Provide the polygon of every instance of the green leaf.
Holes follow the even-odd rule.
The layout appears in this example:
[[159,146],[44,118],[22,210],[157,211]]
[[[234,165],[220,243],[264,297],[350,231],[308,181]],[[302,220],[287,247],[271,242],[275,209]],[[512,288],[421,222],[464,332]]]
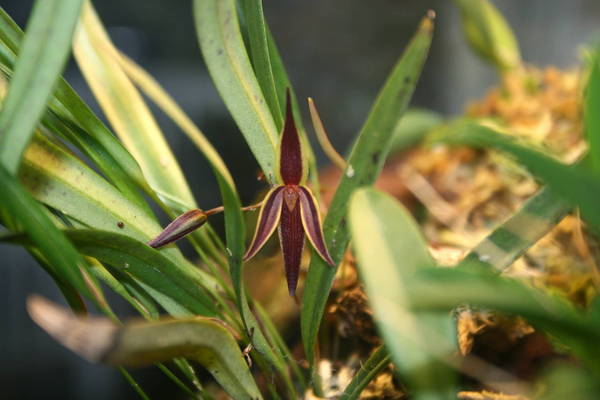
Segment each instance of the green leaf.
[[[146,244],[130,237],[120,234],[105,231],[89,229],[67,229],[62,231],[82,255],[94,258],[116,269],[121,273],[131,277],[173,316],[188,316],[193,315],[216,316],[216,309],[214,304],[194,281],[179,265]],[[29,241],[23,234],[3,236],[2,241],[29,245]]]
[[[172,217],[198,207],[178,163],[153,116],[139,93],[120,65],[120,55],[112,43],[91,5],[87,2],[82,11],[81,23],[74,40],[74,51],[75,57],[89,85],[111,124],[127,148],[139,163],[148,182],[161,201],[169,207],[166,211]],[[194,233],[201,248],[198,252],[205,262],[210,263],[207,254],[217,258],[220,243],[208,223]]]
[[124,70],[149,98],[159,106],[180,128],[204,155],[209,163],[218,182],[225,209],[225,222],[230,271],[235,291],[237,304],[248,336],[256,349],[263,356],[286,378],[285,364],[280,356],[273,350],[263,334],[262,329],[251,311],[243,288],[241,256],[244,250],[245,229],[241,209],[241,205],[234,182],[225,164],[217,152],[200,130],[183,111],[177,104],[150,75],[126,56],[121,55],[120,61]]
[[439,139],[449,143],[468,145],[478,147],[491,147],[510,154],[521,164],[527,168],[532,174],[549,185],[552,190],[564,200],[580,207],[583,217],[598,233],[600,230],[600,209],[596,203],[600,195],[600,180],[597,175],[592,173],[580,165],[571,166],[563,164],[555,159],[529,146],[522,144],[512,137],[499,133],[493,129],[470,120],[459,120],[449,125],[444,131],[439,133]]
[[268,180],[272,183],[275,181],[276,153],[278,144],[276,127],[248,57],[240,31],[235,0],[194,0],[194,14],[199,43],[204,59],[214,83]]
[[[77,22],[83,0],[38,0],[35,4],[27,28],[27,33],[15,68],[15,72],[0,114],[0,161],[13,175],[17,172],[23,151],[27,145],[37,123],[44,110],[69,54],[71,38]],[[14,37],[8,39],[14,41]]]
[[273,75],[275,87],[280,109],[284,110],[286,106],[285,102],[286,96],[286,91],[289,89],[291,93],[292,107],[295,122],[301,138],[304,152],[309,169],[308,175],[314,195],[318,198],[319,194],[319,172],[315,155],[307,136],[302,120],[303,120],[296,94],[287,73],[274,39],[267,24],[265,23],[266,37]]
[[[345,173],[329,208],[328,214],[324,221],[324,233],[329,251],[335,261],[339,262],[342,258],[349,240],[349,233],[345,223],[347,205],[351,194],[356,188],[374,183],[382,168],[388,153],[395,129],[407,107],[421,72],[423,64],[427,56],[433,29],[433,21],[427,17],[421,24],[417,32],[393,70],[385,85],[378,96],[352,150]],[[313,255],[306,280],[301,313],[301,328],[304,347],[308,359],[314,368],[315,359],[314,348],[317,334],[336,269],[328,265],[319,257]]]
[[[137,163],[117,139],[72,89],[62,77],[58,82],[54,91],[52,101],[47,105],[51,111],[43,115],[42,122],[48,128],[55,120],[63,129],[52,132],[60,134],[65,130],[63,137],[74,145],[90,158],[105,175],[131,200],[141,205],[146,202],[140,201],[140,197],[135,188],[135,184],[149,194],[150,190]],[[1,58],[2,69],[9,77],[13,72],[14,64],[23,33],[12,19],[0,8],[0,41],[5,47],[5,57]]]
[[187,310],[187,315],[198,315],[212,316],[216,315],[216,309],[212,300],[208,299],[203,291],[193,281],[181,267],[159,251],[136,239],[117,233],[95,230],[67,230],[63,231],[81,253],[99,260],[133,277],[139,282],[166,296],[179,305],[179,309],[166,307],[169,312],[176,316],[181,314],[176,311],[183,309]]
[[361,369],[357,372],[340,397],[340,400],[351,400],[358,399],[361,393],[364,389],[383,369],[389,365],[390,361],[389,353],[385,347],[381,346],[374,351],[364,363],[361,363]]
[[443,122],[443,117],[436,112],[424,109],[412,108],[406,111],[395,128],[394,134],[390,148],[390,155],[403,151],[416,143],[428,133]]
[[90,87],[109,121],[131,154],[135,157],[152,188],[157,190],[158,194],[166,193],[179,199],[185,206],[183,210],[181,204],[170,202],[170,198],[164,196],[162,200],[176,210],[183,211],[197,207],[183,174],[160,129],[141,96],[118,63],[119,56],[91,5],[87,2],[82,11],[81,22],[74,39],[74,55]]
[[542,379],[540,379],[539,387],[544,387],[539,396],[535,396],[540,400],[561,400],[565,399],[574,400],[590,400],[597,399],[600,392],[600,386],[598,377],[590,374],[582,368],[578,368],[574,365],[565,362],[561,364],[556,363],[543,373]]
[[[234,338],[223,322],[214,319],[198,317],[194,318],[165,320],[153,322],[132,322],[122,326],[118,326],[103,318],[80,319],[71,315],[64,309],[38,296],[28,298],[28,310],[33,320],[55,339],[73,351],[92,362],[103,362],[114,365],[125,366],[143,366],[180,357],[187,357],[199,363],[211,373],[214,378],[234,399],[263,399]],[[74,341],[73,332],[78,332]]]
[[498,271],[502,271],[509,266],[555,226],[570,211],[572,207],[548,187],[544,187],[527,201],[518,211],[501,224],[489,235],[474,247],[463,260],[464,263],[479,263],[488,265]]
[[411,308],[417,312],[447,312],[462,304],[470,304],[476,307],[493,309],[523,316],[529,323],[553,336],[569,347],[595,374],[600,374],[600,352],[597,345],[597,339],[600,334],[600,317],[590,314],[586,314],[576,309],[565,300],[546,294],[539,290],[527,286],[513,279],[504,278],[489,270],[468,265],[460,268],[437,268],[420,271],[410,279],[406,288]]
[[489,0],[454,0],[460,10],[463,21],[463,29],[466,37],[473,50],[483,59],[495,65],[499,70],[504,71],[518,68],[521,64],[520,54],[519,50],[518,43],[510,27],[502,15],[493,5]]
[[276,90],[271,58],[269,52],[266,25],[263,12],[262,0],[240,0],[241,7],[244,13],[250,48],[250,56],[257,80],[261,88],[274,120],[277,130],[281,130],[283,126],[282,108],[280,104]]
[[408,387],[412,389],[412,396],[416,399],[430,399],[455,398],[453,372],[439,360],[455,352],[455,329],[450,314],[414,313],[409,309],[410,299],[406,290],[410,283],[409,278],[420,269],[426,269],[434,264],[418,226],[409,213],[392,197],[374,189],[364,188],[355,192],[351,199],[348,218],[360,274],[378,327],[394,362]]
[[585,132],[589,145],[589,153],[593,167],[597,173],[600,173],[600,47],[594,53],[590,62],[589,72],[584,100],[584,122]]
[[152,300],[148,298],[146,293],[144,293],[136,287],[133,278],[124,273],[118,273],[118,271],[109,271],[101,262],[94,258],[88,256],[87,261],[91,267],[92,273],[116,293],[122,297],[130,304],[144,317],[148,319],[158,319],[159,313]]
[[15,231],[24,231],[31,243],[37,247],[47,262],[46,266],[51,269],[51,275],[61,280],[64,284],[72,286],[87,297],[94,300],[84,280],[81,270],[87,268],[87,266],[74,247],[46,215],[41,206],[24,190],[16,179],[7,170],[4,166],[0,165],[0,207],[3,224]]
[[[40,137],[36,137],[27,150],[24,157],[20,177],[23,183],[37,200],[50,206],[88,227],[126,235],[146,243],[163,229],[141,209],[129,201],[112,186],[79,160],[59,147]],[[214,278],[189,263],[182,255],[176,247],[168,247],[160,251],[165,255],[175,261],[181,273],[213,295],[218,298],[217,284]]]

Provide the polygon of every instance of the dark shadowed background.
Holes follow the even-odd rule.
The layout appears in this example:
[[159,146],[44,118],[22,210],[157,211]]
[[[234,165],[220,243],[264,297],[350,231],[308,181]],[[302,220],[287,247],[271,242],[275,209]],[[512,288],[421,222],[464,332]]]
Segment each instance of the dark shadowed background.
[[[437,12],[437,26],[430,55],[412,104],[447,114],[459,113],[469,99],[479,97],[496,78],[495,71],[472,55],[463,39],[457,11],[450,0],[265,0],[265,12],[290,76],[301,99],[311,96],[315,99],[334,145],[343,153],[359,129],[380,86],[412,34],[418,22],[429,8]],[[251,202],[261,185],[256,179],[258,167],[212,84],[200,56],[193,24],[190,1],[140,0],[97,0],[95,5],[114,42],[151,72],[179,102],[219,150],[232,172],[245,203]],[[134,399],[138,397],[115,369],[89,364],[60,346],[34,325],[26,314],[24,306],[26,295],[37,292],[57,301],[62,299],[51,280],[23,249],[0,244],[0,309],[8,314],[0,316],[0,399]],[[529,63],[567,67],[576,65],[581,46],[593,40],[600,29],[600,2],[596,0],[496,0],[495,3],[509,20],[520,42],[523,58]],[[202,207],[209,208],[220,204],[216,187],[201,156],[162,114],[157,113],[157,118],[174,150]],[[176,398],[172,384],[154,368],[134,372],[152,398]],[[23,28],[31,8],[33,0],[0,0],[1,5]],[[99,110],[76,65],[71,61],[65,73],[67,79],[89,104]],[[116,311],[126,316],[131,310],[112,295]]]

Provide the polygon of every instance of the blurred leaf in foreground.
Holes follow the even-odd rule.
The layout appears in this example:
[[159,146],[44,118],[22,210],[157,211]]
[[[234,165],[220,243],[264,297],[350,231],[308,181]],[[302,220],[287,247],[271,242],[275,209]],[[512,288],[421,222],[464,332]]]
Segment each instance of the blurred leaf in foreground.
[[409,278],[418,270],[431,267],[433,263],[418,227],[408,212],[394,198],[373,189],[360,189],[352,196],[349,208],[349,222],[359,268],[375,317],[376,322],[394,361],[407,386],[412,389],[413,399],[450,399],[454,397],[453,371],[439,360],[454,352],[455,337],[453,324],[450,315],[430,313],[411,313],[406,287],[410,285]]
[[28,299],[28,310],[33,320],[57,341],[89,361],[122,366],[145,366],[179,357],[187,357],[195,360],[205,367],[219,384],[234,398],[253,400],[262,398],[235,339],[225,324],[215,319],[196,317],[197,318],[164,320],[153,322],[131,322],[121,326],[114,324],[107,319],[98,317],[83,319],[70,315],[67,310],[38,296],[33,296]]

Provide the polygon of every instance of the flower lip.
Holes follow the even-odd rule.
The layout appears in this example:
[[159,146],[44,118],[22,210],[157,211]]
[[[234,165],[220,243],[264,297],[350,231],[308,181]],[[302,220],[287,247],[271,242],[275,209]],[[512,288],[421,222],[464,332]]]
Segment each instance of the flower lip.
[[289,211],[293,211],[297,204],[299,196],[299,190],[297,185],[285,185],[283,192],[283,197],[285,204]]

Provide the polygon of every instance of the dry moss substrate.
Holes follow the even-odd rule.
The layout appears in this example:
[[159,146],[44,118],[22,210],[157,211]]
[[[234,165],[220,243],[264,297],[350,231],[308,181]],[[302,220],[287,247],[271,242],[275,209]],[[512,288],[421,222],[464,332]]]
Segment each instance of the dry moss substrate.
[[[539,185],[525,170],[503,155],[495,151],[437,145],[433,147],[424,145],[404,154],[393,157],[385,168],[376,186],[394,195],[415,211],[434,257],[442,265],[454,265],[496,226],[516,211],[539,189]],[[468,117],[484,119],[503,127],[512,134],[523,137],[569,163],[580,157],[585,150],[581,121],[581,74],[579,70],[561,71],[555,68],[539,69],[529,67],[504,77],[500,85],[489,90],[484,98],[469,105],[465,113]],[[576,212],[567,216],[535,245],[506,270],[505,274],[557,293],[582,306],[587,305],[597,291],[600,283],[598,268],[600,249],[598,240],[591,235]],[[505,369],[521,379],[533,379],[548,360],[558,357],[545,337],[537,332],[522,319],[504,315],[488,310],[473,310],[466,308],[456,312],[460,351],[464,354],[473,353]],[[353,259],[349,256],[340,268],[328,309],[328,321],[331,327],[330,337],[337,335],[354,346],[350,354],[340,356],[344,351],[323,351],[330,356],[339,355],[335,361],[324,356],[324,363],[340,363],[349,367],[357,356],[365,356],[380,344],[364,292],[357,277]],[[362,394],[361,398],[400,399],[405,394],[389,368],[375,379]],[[474,384],[474,392],[462,392],[461,398],[491,399],[501,395],[482,390]],[[330,168],[322,173],[323,187],[334,187],[340,173]],[[322,198],[327,199],[330,193],[324,192]]]

